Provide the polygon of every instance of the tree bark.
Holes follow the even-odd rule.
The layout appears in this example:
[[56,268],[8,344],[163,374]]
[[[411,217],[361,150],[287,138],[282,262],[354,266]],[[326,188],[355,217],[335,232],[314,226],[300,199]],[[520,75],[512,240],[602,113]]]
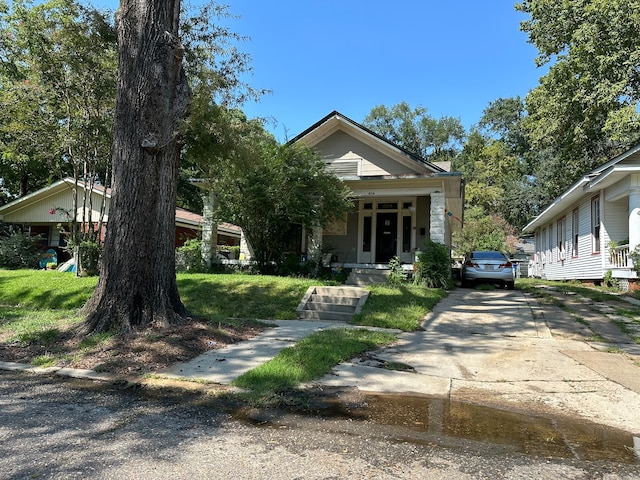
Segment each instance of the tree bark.
[[93,295],[84,308],[86,316],[83,330],[86,334],[103,331],[129,332],[134,328],[151,324],[162,326],[178,323],[188,314],[178,293],[175,271],[175,209],[180,145],[176,135],[180,120],[186,115],[190,97],[190,92],[182,64],[183,49],[178,38],[180,0],[122,0],[116,16],[119,58],[118,92],[115,111],[112,160],[113,166],[112,194],[99,282]]

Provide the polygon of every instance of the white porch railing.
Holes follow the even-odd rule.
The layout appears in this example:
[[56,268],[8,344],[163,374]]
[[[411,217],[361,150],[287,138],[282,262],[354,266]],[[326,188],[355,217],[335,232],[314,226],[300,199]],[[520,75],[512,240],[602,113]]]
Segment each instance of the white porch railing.
[[611,250],[610,255],[611,264],[615,268],[632,268],[632,263],[629,258],[629,244],[619,246]]

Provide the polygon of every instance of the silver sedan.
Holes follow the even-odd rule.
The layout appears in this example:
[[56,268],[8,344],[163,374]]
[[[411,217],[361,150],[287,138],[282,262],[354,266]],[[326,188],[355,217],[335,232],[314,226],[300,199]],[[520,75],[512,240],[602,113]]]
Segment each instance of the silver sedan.
[[466,255],[461,270],[461,286],[464,287],[470,286],[477,282],[481,282],[499,284],[510,289],[514,289],[515,279],[515,275],[514,266],[504,254],[498,251],[473,251]]

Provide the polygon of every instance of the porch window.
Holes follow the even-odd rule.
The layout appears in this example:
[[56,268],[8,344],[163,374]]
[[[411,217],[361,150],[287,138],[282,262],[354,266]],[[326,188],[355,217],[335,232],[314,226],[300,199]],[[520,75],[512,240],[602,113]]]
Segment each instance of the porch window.
[[601,248],[600,241],[600,230],[601,226],[600,213],[600,197],[594,197],[591,201],[591,220],[592,248],[592,253],[599,253]]
[[411,232],[412,216],[403,216],[402,221],[402,252],[410,252],[411,248]]
[[547,254],[546,249],[547,233],[546,229],[545,227],[542,231],[541,240],[541,244],[542,262],[546,264]]
[[371,248],[372,226],[372,216],[365,216],[363,219],[363,252],[371,252]]
[[565,236],[566,220],[566,216],[557,221],[557,261],[564,261],[566,257],[565,254]]
[[377,207],[379,211],[380,210],[397,210],[398,206],[399,205],[395,202],[386,202],[382,203],[378,203]]
[[576,207],[572,214],[572,257],[578,257],[578,250],[579,228],[579,211]]

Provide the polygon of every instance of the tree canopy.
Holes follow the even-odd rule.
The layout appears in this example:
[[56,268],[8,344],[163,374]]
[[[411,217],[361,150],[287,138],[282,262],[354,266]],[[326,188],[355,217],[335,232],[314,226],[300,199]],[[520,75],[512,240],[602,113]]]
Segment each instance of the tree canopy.
[[390,107],[379,105],[373,108],[363,121],[363,125],[399,146],[432,162],[443,161],[450,161],[459,153],[466,135],[465,129],[458,118],[446,116],[437,119],[428,115],[426,107],[418,106],[412,109],[405,101]]
[[550,198],[555,197],[575,181],[577,177],[630,146],[640,138],[638,103],[640,99],[640,35],[640,3],[634,0],[578,0],[558,2],[553,0],[527,0],[516,5],[517,9],[531,16],[521,24],[521,29],[529,35],[529,40],[538,50],[537,65],[549,65],[549,72],[541,78],[540,85],[531,91],[526,98],[528,117],[524,123],[529,141],[542,170],[554,172],[553,177],[543,179]]
[[22,196],[49,183],[53,179],[65,176],[91,178],[99,175],[104,180],[109,167],[112,118],[117,73],[115,33],[107,14],[72,0],[52,0],[38,4],[25,0],[16,0],[10,3],[0,3],[0,106],[0,147],[2,154],[0,161],[0,174],[9,193]]
[[[230,157],[226,151],[225,162],[211,162],[206,176],[217,199],[218,209],[216,213],[217,217],[241,226],[254,252],[259,270],[263,272],[273,272],[271,266],[284,260],[283,254],[295,253],[295,246],[290,244],[292,239],[302,239],[302,228],[309,233],[315,228],[326,226],[329,221],[342,215],[351,208],[350,192],[335,175],[327,171],[317,152],[303,145],[293,144],[280,145],[271,134],[265,131],[261,123],[255,120],[247,121],[241,112],[222,110],[219,125],[227,126],[218,131],[222,138],[237,146]],[[299,231],[292,232],[292,226],[302,227]]]

